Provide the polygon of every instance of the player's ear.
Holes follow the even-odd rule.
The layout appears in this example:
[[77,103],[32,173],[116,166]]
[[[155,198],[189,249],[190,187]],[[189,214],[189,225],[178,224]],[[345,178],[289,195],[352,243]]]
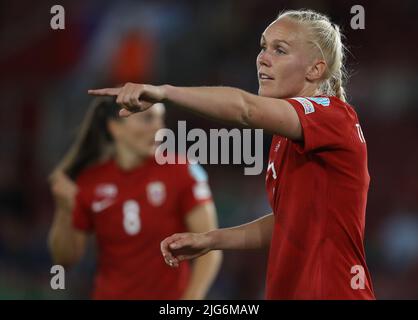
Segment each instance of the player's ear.
[[306,78],[307,80],[312,82],[318,80],[320,80],[324,75],[326,71],[327,66],[325,61],[321,59],[316,59],[311,66],[309,66],[306,74]]

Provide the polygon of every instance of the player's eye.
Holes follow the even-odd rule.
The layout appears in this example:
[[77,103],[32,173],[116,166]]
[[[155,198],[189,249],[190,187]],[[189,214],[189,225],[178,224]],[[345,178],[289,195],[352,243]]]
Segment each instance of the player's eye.
[[281,47],[277,47],[275,50],[276,53],[280,55],[286,54],[286,50],[285,52]]

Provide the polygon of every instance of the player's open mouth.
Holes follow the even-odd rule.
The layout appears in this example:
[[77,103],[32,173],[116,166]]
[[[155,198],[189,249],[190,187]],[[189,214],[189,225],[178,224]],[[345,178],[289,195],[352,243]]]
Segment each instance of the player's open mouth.
[[267,74],[262,72],[259,72],[258,75],[259,80],[274,80],[274,78]]

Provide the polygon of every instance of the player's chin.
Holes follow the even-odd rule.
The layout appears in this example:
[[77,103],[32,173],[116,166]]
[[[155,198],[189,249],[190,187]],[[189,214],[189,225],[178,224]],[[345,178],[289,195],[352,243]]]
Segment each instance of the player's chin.
[[281,89],[279,85],[275,82],[270,82],[272,83],[264,84],[260,84],[259,86],[258,95],[260,96],[272,98],[276,98],[280,99],[286,96]]
[[259,87],[258,94],[259,96],[270,97],[274,97],[274,88],[271,87],[273,86],[269,86],[265,84],[260,84]]
[[135,146],[135,152],[139,157],[143,158],[147,158],[155,155],[156,150],[156,146],[154,145],[152,145],[141,143],[141,145],[139,145]]

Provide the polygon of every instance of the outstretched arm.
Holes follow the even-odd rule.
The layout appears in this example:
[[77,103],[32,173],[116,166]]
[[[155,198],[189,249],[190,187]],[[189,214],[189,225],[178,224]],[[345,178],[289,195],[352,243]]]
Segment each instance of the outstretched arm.
[[161,250],[166,263],[173,267],[177,267],[180,261],[196,258],[205,254],[212,250],[243,249],[253,249],[267,247],[270,243],[274,225],[274,217],[272,213],[251,222],[240,226],[223,229],[218,229],[204,233],[185,233],[175,234],[162,241],[161,246]]
[[89,94],[116,96],[116,101],[123,108],[120,112],[121,116],[127,116],[133,112],[144,111],[157,102],[171,102],[191,111],[222,121],[227,121],[246,126],[264,129],[269,132],[287,137],[292,140],[302,140],[302,131],[300,122],[296,112],[287,100],[258,96],[236,88],[226,87],[176,87],[168,85],[158,86],[129,83],[120,88],[112,88],[89,90]]

